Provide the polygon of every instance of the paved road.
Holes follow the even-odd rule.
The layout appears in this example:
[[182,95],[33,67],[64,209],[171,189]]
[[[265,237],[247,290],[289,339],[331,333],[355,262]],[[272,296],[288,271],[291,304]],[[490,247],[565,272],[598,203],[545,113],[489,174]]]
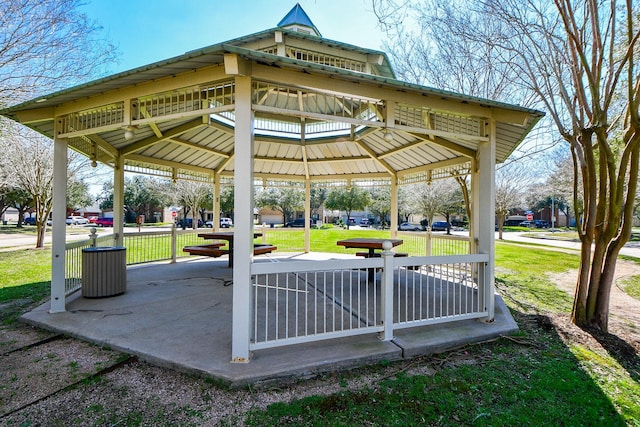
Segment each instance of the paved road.
[[[512,241],[572,249],[578,251],[580,250],[580,243],[576,242],[546,238],[534,238],[526,236],[526,232],[522,233],[518,232],[505,232],[503,235],[503,240],[508,241]],[[36,239],[34,235],[25,235],[21,234],[17,235],[0,233],[0,249],[12,247],[34,247]],[[640,242],[630,242],[621,250],[621,254],[640,258]],[[78,232],[80,228],[86,230],[86,233],[73,234],[67,234],[67,241],[81,240],[88,238],[90,232],[91,226],[83,226],[81,227],[75,227],[73,231]],[[98,234],[109,234],[113,232],[112,228],[98,228],[97,229]],[[144,227],[143,231],[153,231],[166,230],[168,227]],[[133,233],[138,232],[138,227],[124,227],[124,233]],[[51,233],[47,232],[45,236],[45,243],[51,243]],[[465,235],[466,232],[453,232],[453,234]],[[498,234],[496,231],[496,239],[498,239]],[[360,227],[350,227],[355,229]]]
[[[550,238],[535,238],[525,236],[530,233],[506,232],[503,235],[503,241],[512,241],[557,247],[572,249],[579,251],[580,249],[580,242],[557,240]],[[640,258],[640,242],[629,242],[623,248],[620,253],[623,255],[631,256]],[[496,239],[498,239],[498,233],[496,233]]]
[[[14,248],[16,247],[31,248],[35,247],[36,239],[35,234],[4,234],[0,232],[0,249]],[[92,226],[69,226],[74,228],[67,233],[66,240],[68,242],[87,239],[90,235]],[[109,227],[107,228],[95,227],[98,235],[113,234],[113,228]],[[167,230],[167,227],[144,227],[142,231],[150,231]],[[138,227],[124,227],[124,233],[133,233],[138,232]],[[51,244],[51,233],[48,229],[45,235],[45,244]]]

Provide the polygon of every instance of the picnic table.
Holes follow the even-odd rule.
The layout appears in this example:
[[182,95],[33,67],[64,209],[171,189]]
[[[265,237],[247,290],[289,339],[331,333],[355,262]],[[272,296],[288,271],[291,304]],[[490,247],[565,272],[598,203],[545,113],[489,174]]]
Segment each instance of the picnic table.
[[[223,243],[215,243],[203,245],[189,246],[183,248],[183,251],[188,252],[193,255],[199,255],[217,257],[224,255],[229,255],[228,267],[233,268],[233,252],[234,232],[227,231],[225,232],[215,232],[199,233],[198,236],[207,240],[222,240],[227,242],[227,249],[222,248]],[[267,244],[254,244],[254,255],[266,254],[271,252],[277,250],[277,247]],[[262,233],[254,232],[253,234],[255,238],[262,236]]]
[[[376,252],[376,250],[383,250],[382,243],[386,241],[391,242],[393,248],[402,244],[403,244],[403,240],[399,239],[389,239],[367,238],[351,238],[353,239],[348,239],[337,241],[337,245],[343,246],[346,248],[350,248],[367,249],[367,252],[356,252],[356,256],[361,256],[367,258],[377,257],[381,256],[381,252]],[[368,274],[369,280],[374,280],[375,269],[369,269]],[[400,254],[398,253],[393,256],[406,256],[409,254]]]

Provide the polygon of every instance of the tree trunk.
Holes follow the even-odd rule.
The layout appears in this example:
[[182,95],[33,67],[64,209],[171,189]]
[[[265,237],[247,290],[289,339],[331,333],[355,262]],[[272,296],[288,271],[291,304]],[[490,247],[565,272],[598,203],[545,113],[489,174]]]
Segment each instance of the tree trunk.
[[46,222],[44,222],[38,219],[36,224],[37,226],[37,231],[36,236],[37,234],[36,248],[43,248],[44,246],[45,234],[45,226]]
[[498,230],[498,238],[499,240],[503,240],[503,231],[505,215],[497,214]]

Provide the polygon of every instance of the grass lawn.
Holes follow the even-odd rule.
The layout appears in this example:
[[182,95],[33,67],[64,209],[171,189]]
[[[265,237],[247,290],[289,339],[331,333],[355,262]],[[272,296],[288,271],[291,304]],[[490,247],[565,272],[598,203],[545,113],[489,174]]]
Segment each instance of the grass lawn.
[[[382,375],[375,384],[353,391],[347,389],[352,382],[357,383],[359,373],[383,371],[394,364],[364,367],[358,370],[337,374],[345,390],[326,396],[314,396],[271,405],[265,410],[256,410],[224,420],[228,426],[241,422],[251,426],[280,425],[318,426],[375,425],[549,425],[640,426],[640,371],[599,346],[590,345],[588,341],[560,335],[549,318],[567,316],[571,307],[572,297],[554,286],[546,273],[560,273],[578,267],[578,255],[502,242],[496,242],[496,286],[509,306],[522,331],[516,337],[470,346],[438,355],[416,359],[391,375]],[[0,252],[0,312],[5,323],[14,322],[20,312],[47,296],[50,277],[50,249]],[[313,230],[312,250],[344,252],[334,241],[345,237],[343,230]],[[389,231],[351,230],[348,237],[386,237]],[[144,425],[143,420],[125,425]],[[7,303],[20,301],[26,303],[13,305]],[[270,242],[281,247],[284,243]],[[154,414],[145,414],[147,420]]]
[[619,282],[620,285],[625,292],[636,299],[640,300],[640,275],[634,275],[624,279]]
[[22,313],[22,308],[40,302],[49,295],[51,275],[51,249],[21,250],[0,252],[0,304],[11,302],[0,310],[0,321],[5,324],[15,322]]

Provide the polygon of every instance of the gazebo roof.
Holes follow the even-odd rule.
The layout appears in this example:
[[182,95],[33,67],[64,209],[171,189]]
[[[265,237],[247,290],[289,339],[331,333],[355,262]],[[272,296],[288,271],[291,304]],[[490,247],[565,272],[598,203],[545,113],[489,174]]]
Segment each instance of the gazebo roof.
[[128,170],[178,177],[205,177],[233,175],[234,135],[235,77],[239,75],[252,77],[252,106],[255,116],[255,176],[267,179],[297,180],[368,179],[397,177],[401,180],[424,179],[436,170],[467,168],[480,143],[489,141],[489,121],[496,121],[496,162],[504,161],[544,114],[539,111],[408,83],[396,80],[386,55],[380,52],[326,39],[281,27],[294,23],[315,28],[302,9],[297,4],[276,28],[185,53],[179,56],[43,96],[3,110],[0,113],[51,137],[68,138],[70,147],[94,160],[113,165],[117,156],[123,156]]
[[319,37],[323,37],[322,36],[302,7],[297,3],[285,17],[279,22],[277,26],[283,28],[298,28],[298,31],[309,31],[310,34],[313,34]]

